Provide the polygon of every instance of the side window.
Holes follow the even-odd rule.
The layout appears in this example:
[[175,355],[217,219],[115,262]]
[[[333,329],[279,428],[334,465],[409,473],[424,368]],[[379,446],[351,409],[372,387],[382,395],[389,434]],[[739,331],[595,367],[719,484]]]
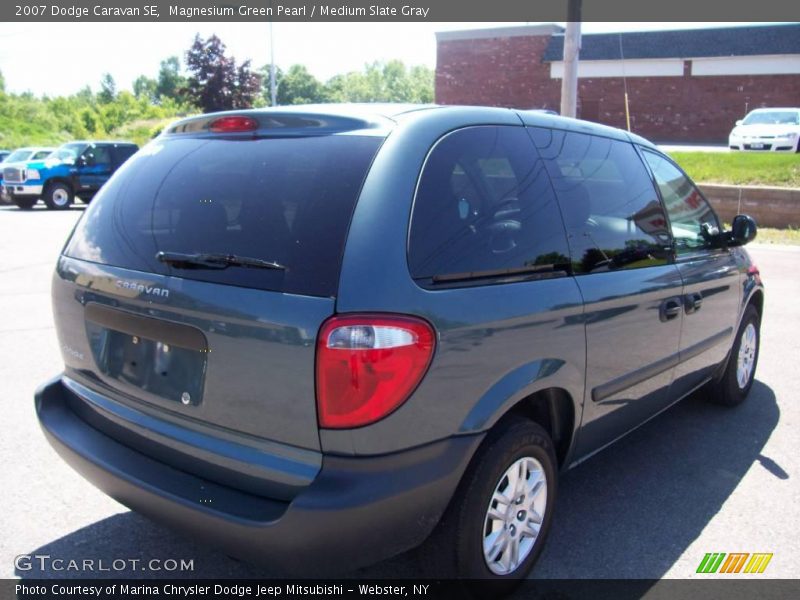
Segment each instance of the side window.
[[454,131],[438,141],[427,159],[420,178],[411,221],[408,252],[411,274],[416,280],[452,281],[542,273],[546,276],[567,272],[569,265],[568,250],[563,225],[548,177],[524,128],[509,126],[477,126]]
[[136,148],[131,146],[116,146],[112,149],[113,159],[113,163],[117,168],[121,165],[136,152]]
[[652,171],[662,197],[671,225],[677,253],[690,253],[710,247],[711,236],[719,231],[719,223],[716,215],[692,182],[673,164],[668,159],[648,151],[643,151],[644,156]]
[[665,213],[647,171],[632,144],[592,135],[539,128],[529,129],[553,182],[567,229],[574,273],[589,273],[664,265],[671,257],[671,239]]
[[31,158],[31,160],[40,160],[46,158],[52,152],[50,151],[37,151]]
[[102,165],[107,165],[111,164],[111,159],[109,149],[107,146],[101,146],[91,145],[84,151],[83,156],[87,166]]

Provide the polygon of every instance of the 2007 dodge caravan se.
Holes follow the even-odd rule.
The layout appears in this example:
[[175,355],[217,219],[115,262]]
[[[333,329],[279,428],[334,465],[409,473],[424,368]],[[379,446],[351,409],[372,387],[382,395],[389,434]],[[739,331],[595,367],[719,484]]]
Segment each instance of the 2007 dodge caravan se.
[[279,566],[347,571],[423,544],[437,573],[473,578],[517,580],[529,571],[542,549],[556,501],[557,471],[573,466],[703,385],[715,401],[732,406],[744,400],[754,382],[764,295],[759,273],[742,246],[756,235],[755,222],[741,214],[726,232],[706,199],[679,167],[646,140],[619,130],[545,114],[496,108],[332,105],[210,114],[179,121],[130,159],[108,182],[85,212],[58,260],[51,293],[65,372],[36,392],[36,411],[49,441],[66,461],[105,493],[144,514],[206,540],[234,555]]

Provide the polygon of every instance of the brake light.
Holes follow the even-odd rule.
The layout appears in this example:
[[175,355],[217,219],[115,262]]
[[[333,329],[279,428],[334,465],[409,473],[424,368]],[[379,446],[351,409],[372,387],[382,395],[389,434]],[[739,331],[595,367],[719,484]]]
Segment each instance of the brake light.
[[225,116],[212,121],[209,126],[209,130],[214,133],[233,133],[254,131],[258,129],[258,122],[252,118],[244,116]]
[[333,317],[322,325],[317,343],[316,374],[318,417],[320,426],[324,428],[352,428],[366,425],[384,418],[409,398],[427,371],[436,345],[434,330],[426,321],[414,317],[378,315],[349,315]]

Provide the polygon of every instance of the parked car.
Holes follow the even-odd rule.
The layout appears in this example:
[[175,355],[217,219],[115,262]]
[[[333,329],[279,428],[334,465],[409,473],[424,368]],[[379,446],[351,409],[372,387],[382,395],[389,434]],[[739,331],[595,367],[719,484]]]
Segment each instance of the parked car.
[[42,160],[51,154],[56,148],[40,147],[24,147],[16,150],[10,153],[3,162],[3,166],[0,170],[0,199],[4,202],[11,202],[10,196],[6,192],[3,183],[3,173],[5,168],[14,167],[24,167],[24,163],[29,160]]
[[206,540],[233,556],[307,573],[354,569],[422,545],[423,564],[436,574],[514,582],[527,574],[539,555],[550,527],[557,494],[557,471],[576,465],[703,385],[710,399],[731,407],[745,400],[755,379],[764,293],[758,270],[742,247],[757,234],[752,218],[740,214],[727,232],[707,201],[680,167],[648,141],[620,130],[540,113],[494,108],[329,105],[210,114],[178,121],[114,174],[82,216],[58,261],[52,287],[55,322],[66,370],[37,391],[34,402],[43,431],[56,451],[89,481],[132,509]]
[[751,111],[743,120],[738,120],[729,137],[729,149],[736,150],[773,151],[800,152],[800,108],[763,108]]
[[8,155],[4,161],[4,168],[13,164],[34,160],[43,160],[57,149],[53,147],[23,147],[15,150]]
[[139,149],[136,145],[128,142],[81,141],[64,144],[43,160],[30,160],[22,164],[3,166],[3,176],[5,192],[19,208],[31,209],[41,197],[49,209],[64,209],[69,207],[76,197],[88,202],[113,173],[131,156]]

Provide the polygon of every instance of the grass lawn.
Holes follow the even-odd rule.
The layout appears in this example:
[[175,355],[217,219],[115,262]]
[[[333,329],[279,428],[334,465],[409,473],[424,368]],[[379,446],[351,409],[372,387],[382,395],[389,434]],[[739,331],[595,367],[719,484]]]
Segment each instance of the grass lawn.
[[763,228],[759,227],[754,243],[763,244],[773,244],[796,245],[800,245],[800,229],[791,228],[787,229],[783,229]]
[[761,185],[787,187],[800,187],[800,153],[793,153],[699,152],[674,152],[670,155],[688,174],[695,182],[746,185]]

